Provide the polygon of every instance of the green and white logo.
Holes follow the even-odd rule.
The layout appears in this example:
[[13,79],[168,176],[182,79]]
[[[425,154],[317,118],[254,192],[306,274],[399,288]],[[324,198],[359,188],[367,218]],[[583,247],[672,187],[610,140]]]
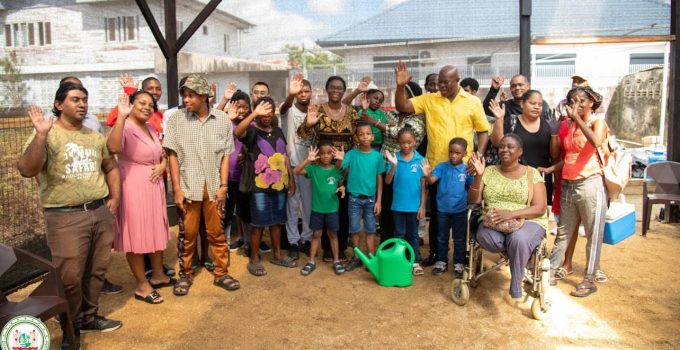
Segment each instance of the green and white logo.
[[0,350],[49,350],[50,346],[50,335],[48,330],[44,323],[39,319],[31,316],[16,316],[8,322],[3,328],[0,334]]

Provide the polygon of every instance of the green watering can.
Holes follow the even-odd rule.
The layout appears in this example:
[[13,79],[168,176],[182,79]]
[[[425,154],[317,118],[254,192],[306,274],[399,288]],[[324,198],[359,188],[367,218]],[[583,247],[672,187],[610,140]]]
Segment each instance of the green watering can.
[[[369,253],[370,258],[363,254],[358,247],[354,248],[355,253],[374,276],[379,284],[383,286],[390,287],[394,286],[401,287],[406,287],[412,285],[412,268],[415,257],[414,251],[408,242],[399,238],[394,238],[384,241],[378,248],[376,257]],[[410,258],[405,255],[408,250]]]

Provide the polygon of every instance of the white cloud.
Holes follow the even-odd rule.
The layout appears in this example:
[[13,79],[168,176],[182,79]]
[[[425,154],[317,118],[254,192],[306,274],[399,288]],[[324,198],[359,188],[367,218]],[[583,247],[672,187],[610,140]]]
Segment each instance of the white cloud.
[[345,0],[308,0],[308,5],[311,10],[315,13],[321,15],[338,15],[342,13],[345,9]]
[[398,5],[408,0],[383,0],[382,7],[385,9],[389,9]]

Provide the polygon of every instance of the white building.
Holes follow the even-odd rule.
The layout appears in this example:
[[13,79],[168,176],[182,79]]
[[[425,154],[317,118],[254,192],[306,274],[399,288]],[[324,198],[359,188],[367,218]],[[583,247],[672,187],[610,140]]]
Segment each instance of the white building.
[[[79,77],[89,91],[90,110],[94,112],[106,112],[114,105],[118,94],[122,91],[118,83],[118,76],[122,73],[130,73],[140,81],[149,76],[155,76],[165,85],[165,61],[151,32],[134,0],[0,0],[0,26],[4,43],[0,48],[0,56],[4,57],[11,51],[15,51],[21,62],[20,67],[29,90],[24,102],[47,107],[51,106],[59,80],[64,76],[73,75]],[[217,8],[196,32],[178,55],[180,76],[191,73],[202,73],[218,85],[219,94],[229,81],[235,81],[241,89],[248,91],[252,83],[259,80],[276,81],[286,77],[288,67],[247,60],[239,59],[244,34],[254,25]],[[177,31],[179,36],[205,5],[197,0],[177,1]],[[147,0],[162,33],[164,29],[163,0]],[[165,95],[159,104],[167,104]]]

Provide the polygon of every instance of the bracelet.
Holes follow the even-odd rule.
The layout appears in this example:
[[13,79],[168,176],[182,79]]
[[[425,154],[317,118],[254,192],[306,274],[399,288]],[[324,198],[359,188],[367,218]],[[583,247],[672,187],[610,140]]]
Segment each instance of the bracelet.
[[470,187],[469,190],[477,191],[480,189],[478,188]]
[[228,184],[220,184],[219,188],[220,186],[220,188],[225,187],[223,188],[228,188]]

